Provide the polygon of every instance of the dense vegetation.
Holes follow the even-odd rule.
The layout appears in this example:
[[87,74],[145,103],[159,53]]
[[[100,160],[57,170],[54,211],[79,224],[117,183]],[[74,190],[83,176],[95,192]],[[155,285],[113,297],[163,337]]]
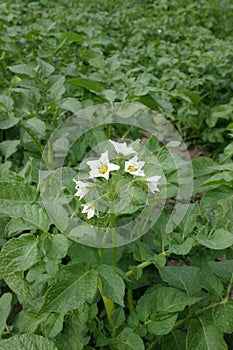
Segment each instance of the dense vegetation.
[[[0,5],[1,32],[0,101],[0,244],[1,248],[0,259],[0,349],[5,350],[79,350],[83,349],[138,350],[225,350],[233,348],[233,165],[232,159],[233,153],[233,5],[231,1],[203,0],[194,2],[189,0],[123,1],[66,0],[50,1],[3,0]],[[91,231],[66,235],[68,221],[77,216],[90,223],[113,231],[114,227],[136,217],[147,203],[146,189],[135,181],[129,198],[122,194],[124,201],[118,200],[120,215],[105,214],[88,220],[82,209],[84,201],[76,196],[73,178],[77,178],[83,160],[91,158],[90,150],[97,150],[100,143],[106,146],[109,139],[128,142],[142,156],[155,159],[162,181],[155,196],[157,203],[164,206],[157,221],[146,233],[139,231],[138,239],[110,248],[92,243],[93,237],[83,245]],[[71,119],[76,114],[77,139],[71,146],[67,141],[69,134],[61,136],[58,143],[51,138],[55,130]],[[158,121],[158,133],[148,128],[146,119],[141,124],[132,124],[131,118],[138,108]],[[109,192],[109,202],[116,200],[117,176],[113,174]],[[58,183],[60,166],[52,167],[54,156],[65,156],[62,166],[62,184]],[[48,167],[51,171],[45,185],[39,175],[39,169]],[[82,135],[78,128],[87,118],[92,128]],[[185,178],[184,165],[192,166],[193,176]],[[122,122],[114,123],[114,110],[123,115]],[[118,172],[124,180],[130,182],[132,178],[130,173]],[[183,141],[190,152],[192,160],[183,157],[185,147]],[[70,218],[67,213],[64,197],[73,211]],[[100,114],[105,122],[100,125],[93,120]],[[188,190],[178,200],[180,188]],[[165,125],[173,135],[164,134]],[[104,184],[105,179],[98,179],[97,186]],[[151,164],[147,172],[154,172]],[[173,136],[178,135],[179,143]]]

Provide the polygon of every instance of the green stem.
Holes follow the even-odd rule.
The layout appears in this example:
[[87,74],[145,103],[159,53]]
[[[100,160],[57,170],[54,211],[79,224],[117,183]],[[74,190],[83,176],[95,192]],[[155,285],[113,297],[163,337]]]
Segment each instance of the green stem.
[[20,127],[26,131],[24,132],[27,132],[32,139],[34,143],[38,149],[39,153],[40,151],[41,157],[43,154],[43,149],[38,141],[34,135],[31,131],[31,130],[26,127],[25,127],[21,122]]
[[[50,159],[51,160],[53,156],[51,156],[52,149],[49,148],[48,160],[46,157],[44,153],[44,151],[39,142],[35,136],[31,131],[31,130],[23,125],[23,123],[20,123],[20,127],[30,136],[37,148],[40,153],[40,154],[48,169],[51,169],[51,167],[53,163],[50,163]],[[49,146],[50,147],[51,147],[50,143]]]
[[158,343],[158,339],[155,339],[149,346],[148,348],[147,346],[147,350],[151,350],[155,349],[154,346],[154,345]]
[[197,311],[193,314],[191,314],[187,315],[184,319],[181,320],[176,323],[173,329],[175,329],[179,328],[189,319],[195,316],[197,316],[201,315],[207,311],[219,305],[222,305],[227,303],[228,301],[228,297],[226,298],[224,298],[221,302],[217,303],[211,304]]
[[112,126],[113,125],[109,124],[107,126],[106,132],[108,140],[109,139],[111,138]]
[[[139,269],[140,268],[142,269],[154,263],[151,261],[147,261],[143,262],[137,266],[135,267]],[[126,272],[125,275],[127,277],[131,277],[133,274],[133,270],[130,270]]]
[[98,254],[101,260],[102,263],[103,259],[104,253],[103,248],[98,248]]
[[48,141],[48,162],[49,164],[53,164],[54,160],[53,148],[51,143],[52,142]]
[[109,324],[112,329],[114,328],[114,324],[112,318],[112,313],[114,312],[115,306],[114,302],[102,294],[102,283],[100,277],[98,280],[98,288],[100,293],[102,297],[102,299],[104,304],[107,317],[108,321]]
[[127,297],[128,305],[130,313],[132,313],[134,310],[133,295],[133,293],[131,289],[128,289],[127,292]]
[[112,234],[112,247],[113,245],[112,252],[113,258],[112,262],[113,266],[117,266],[117,255],[116,238],[116,234],[115,219],[115,215],[113,211],[114,211],[114,203],[112,200],[110,208],[110,222]]
[[59,113],[59,109],[57,106],[56,108],[53,115],[53,124],[56,129],[57,126],[57,118]]
[[110,227],[107,227],[107,229],[101,242],[101,247],[103,247],[104,246],[106,241],[108,237],[108,235],[110,231]]
[[112,233],[112,262],[113,266],[117,266],[117,255],[116,238],[116,216],[114,212],[114,208],[115,196],[116,196],[115,191],[115,187],[113,190],[113,185],[110,179],[108,182],[110,193],[109,199],[110,201],[110,216],[109,214],[110,220],[110,225]]
[[[113,252],[113,263],[112,261],[113,266],[117,266],[117,247],[113,247],[112,254]],[[113,234],[114,235],[115,235],[114,231]]]
[[231,297],[230,296],[231,290],[233,283],[233,272],[231,276],[231,277],[227,290],[227,298]]

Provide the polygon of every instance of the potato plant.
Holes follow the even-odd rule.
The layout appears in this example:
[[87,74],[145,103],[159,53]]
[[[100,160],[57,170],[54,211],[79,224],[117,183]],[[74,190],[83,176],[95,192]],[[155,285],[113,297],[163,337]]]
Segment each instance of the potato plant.
[[93,349],[108,350],[225,350],[233,348],[233,141],[233,72],[232,68],[233,46],[232,4],[230,0],[193,2],[186,0],[141,1],[59,0],[17,1],[3,0],[0,5],[1,56],[0,75],[0,338],[0,350],[89,350]]

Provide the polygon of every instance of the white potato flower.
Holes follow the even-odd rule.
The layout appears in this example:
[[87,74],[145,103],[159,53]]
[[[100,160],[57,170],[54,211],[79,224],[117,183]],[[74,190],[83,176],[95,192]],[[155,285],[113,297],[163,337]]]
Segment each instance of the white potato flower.
[[82,181],[73,179],[73,182],[74,180],[76,184],[75,188],[77,191],[74,195],[79,197],[81,199],[87,194],[90,189],[90,184],[86,183]]
[[132,147],[127,145],[126,142],[122,143],[114,142],[116,141],[109,140],[109,141],[114,147],[117,153],[117,154],[121,154],[125,156],[127,156],[134,153],[137,153]]
[[147,180],[148,185],[150,192],[154,194],[156,192],[160,192],[159,187],[158,189],[159,179],[162,177],[160,176],[151,176],[153,177],[148,177]]
[[131,174],[132,175],[141,176],[145,176],[144,171],[142,169],[145,163],[144,161],[138,161],[138,156],[136,155],[130,160],[125,162],[125,172],[127,172]]
[[87,214],[87,218],[89,219],[93,217],[95,214],[95,208],[96,210],[95,203],[93,202],[88,203],[81,206],[83,206],[82,213],[86,213]]
[[119,170],[120,166],[109,162],[108,153],[108,151],[103,152],[98,160],[88,161],[87,163],[90,167],[91,170],[90,171],[89,177],[90,179],[98,177],[104,177],[107,181],[109,178],[109,173],[110,171]]

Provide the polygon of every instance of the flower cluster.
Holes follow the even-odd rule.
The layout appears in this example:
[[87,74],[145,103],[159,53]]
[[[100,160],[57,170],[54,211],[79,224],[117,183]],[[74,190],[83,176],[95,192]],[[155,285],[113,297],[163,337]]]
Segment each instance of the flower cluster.
[[[145,162],[138,160],[138,154],[132,147],[127,145],[126,142],[122,143],[114,142],[116,141],[108,140],[113,146],[118,156],[122,155],[126,157],[132,155],[134,156],[130,160],[125,160],[124,165],[124,172],[129,174],[133,176],[145,177],[145,183],[147,183],[148,188],[151,193],[159,192],[158,184],[161,176],[156,176],[146,177],[144,169]],[[86,162],[90,169],[89,175],[89,179],[102,178],[109,181],[110,173],[111,172],[120,170],[120,165],[111,163],[109,159],[108,150],[104,151],[98,160],[91,160]],[[75,187],[77,191],[75,194],[80,199],[84,198],[95,184],[74,179],[76,185]],[[82,213],[86,213],[88,219],[92,218],[95,214],[96,208],[96,202],[97,201],[93,200],[85,204],[82,204]]]

